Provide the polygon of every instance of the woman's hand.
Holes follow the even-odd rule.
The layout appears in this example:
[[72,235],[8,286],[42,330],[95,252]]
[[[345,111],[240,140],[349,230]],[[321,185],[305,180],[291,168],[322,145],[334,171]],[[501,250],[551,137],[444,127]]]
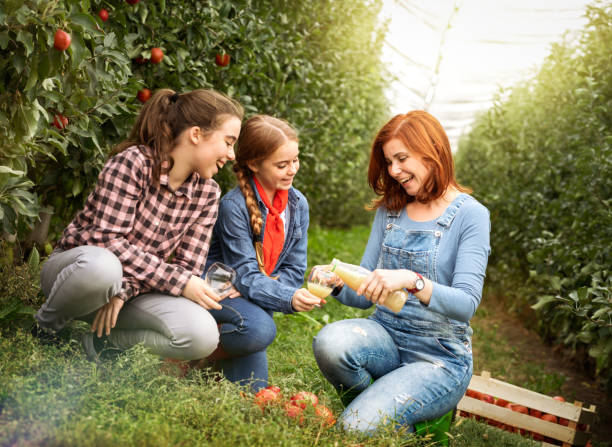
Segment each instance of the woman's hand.
[[219,310],[223,307],[217,302],[224,299],[216,293],[202,278],[196,276],[192,276],[183,290],[182,295],[187,298],[207,309],[215,309]]
[[115,327],[119,312],[125,303],[123,300],[117,297],[112,297],[107,303],[98,310],[94,318],[91,328],[91,332],[97,332],[97,337],[101,337],[103,333],[108,336],[110,334],[110,330]]
[[382,304],[392,292],[399,289],[408,288],[412,288],[417,277],[415,273],[409,270],[397,269],[376,269],[364,280],[357,291],[357,294],[364,296],[373,303],[378,303]]
[[312,294],[306,289],[300,287],[294,294],[292,298],[292,306],[294,310],[299,311],[309,311],[316,307],[320,307],[321,303],[325,304],[326,302],[322,299]]

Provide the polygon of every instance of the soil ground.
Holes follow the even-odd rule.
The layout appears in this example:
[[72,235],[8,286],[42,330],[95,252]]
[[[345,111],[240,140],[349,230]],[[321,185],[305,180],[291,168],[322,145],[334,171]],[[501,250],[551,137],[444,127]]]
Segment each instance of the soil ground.
[[[485,306],[487,313],[486,318],[478,318],[475,324],[494,327],[500,337],[507,341],[508,345],[512,347],[521,362],[528,362],[541,365],[544,374],[550,374],[564,377],[565,381],[561,387],[561,395],[565,396],[569,401],[578,400],[587,405],[595,405],[599,421],[590,428],[593,435],[593,441],[607,443],[612,441],[612,400],[609,394],[601,387],[596,385],[593,379],[580,369],[565,355],[545,343],[536,332],[525,327],[519,319],[510,315],[503,309],[502,305],[489,302]],[[484,359],[478,359],[478,344],[476,340],[474,344],[475,356],[475,374],[480,374],[476,367],[479,363],[484,370],[488,362]]]

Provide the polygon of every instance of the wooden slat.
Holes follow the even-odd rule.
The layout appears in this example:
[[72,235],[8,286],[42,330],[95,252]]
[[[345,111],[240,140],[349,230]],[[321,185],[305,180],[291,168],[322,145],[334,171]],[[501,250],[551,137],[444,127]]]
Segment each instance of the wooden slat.
[[470,389],[501,398],[505,400],[523,405],[527,407],[536,409],[573,421],[587,424],[591,424],[595,419],[595,412],[589,409],[581,408],[577,407],[570,403],[558,401],[546,395],[522,388],[496,379],[491,378],[489,373],[483,370],[483,376],[473,375],[468,389]]
[[457,406],[458,409],[480,416],[492,419],[519,428],[539,433],[543,435],[563,442],[574,443],[575,438],[577,433],[573,430],[564,426],[510,410],[506,408],[498,406],[466,396],[464,396]]

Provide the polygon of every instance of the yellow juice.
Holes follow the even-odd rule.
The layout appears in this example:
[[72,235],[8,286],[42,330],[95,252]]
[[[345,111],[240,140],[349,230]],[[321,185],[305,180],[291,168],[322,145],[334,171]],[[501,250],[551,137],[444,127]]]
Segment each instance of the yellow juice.
[[[335,259],[334,259],[331,264],[333,266],[332,271],[338,275],[350,288],[356,291],[359,287],[365,278],[369,275],[370,271],[360,266],[344,263]],[[402,309],[407,299],[408,295],[404,290],[396,290],[381,304],[396,313]]]
[[333,289],[331,287],[327,287],[322,285],[310,282],[308,282],[308,291],[314,295],[322,299],[330,295]]
[[368,276],[369,272],[365,269],[359,266],[356,266],[345,264],[338,262],[333,270],[344,282],[347,285],[352,289],[356,291],[359,287],[365,278]]

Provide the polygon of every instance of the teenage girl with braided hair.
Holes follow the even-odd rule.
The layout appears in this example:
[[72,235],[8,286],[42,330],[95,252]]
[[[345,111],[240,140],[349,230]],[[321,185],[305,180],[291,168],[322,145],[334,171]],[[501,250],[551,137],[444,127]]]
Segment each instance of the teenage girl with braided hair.
[[220,202],[219,217],[215,226],[208,264],[220,261],[236,270],[235,291],[220,303],[224,308],[210,311],[220,325],[220,349],[212,356],[218,360],[217,364],[229,380],[250,385],[253,392],[267,385],[268,369],[266,350],[276,336],[276,329],[272,316],[274,311],[286,313],[310,310],[324,302],[302,287],[307,266],[307,234],[309,219],[307,199],[291,185],[299,167],[297,134],[286,121],[265,115],[257,115],[244,122],[237,147],[234,168],[239,185],[224,196]]
[[234,159],[233,147],[239,135],[243,111],[238,103],[217,92],[202,89],[180,94],[167,88],[155,93],[143,107],[127,140],[119,145],[100,173],[97,185],[88,198],[84,207],[65,230],[54,251],[44,265],[41,274],[42,290],[47,299],[37,313],[32,333],[46,342],[58,341],[57,333],[74,318],[92,323],[91,332],[84,336],[83,343],[88,357],[95,359],[107,341],[115,348],[126,349],[140,343],[162,357],[185,360],[206,358],[218,345],[218,328],[208,310],[219,308],[220,297],[201,278],[218,209],[220,189],[212,177],[226,162]]

